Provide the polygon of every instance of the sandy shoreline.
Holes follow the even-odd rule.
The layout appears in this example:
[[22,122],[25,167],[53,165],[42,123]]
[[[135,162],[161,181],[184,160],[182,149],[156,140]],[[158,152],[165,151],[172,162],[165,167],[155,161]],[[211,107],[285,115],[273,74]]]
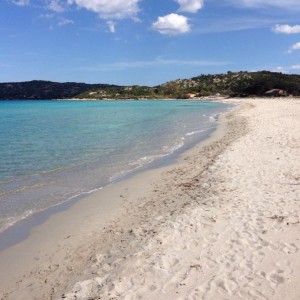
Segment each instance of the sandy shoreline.
[[222,126],[213,137],[183,154],[174,165],[147,171],[95,193],[65,211],[50,217],[45,223],[34,228],[27,239],[16,245],[0,252],[0,275],[0,299],[225,299],[300,299],[299,281],[300,277],[299,243],[300,209],[300,154],[299,149],[300,101],[293,99],[230,99],[230,103],[241,104],[239,109],[223,117]]

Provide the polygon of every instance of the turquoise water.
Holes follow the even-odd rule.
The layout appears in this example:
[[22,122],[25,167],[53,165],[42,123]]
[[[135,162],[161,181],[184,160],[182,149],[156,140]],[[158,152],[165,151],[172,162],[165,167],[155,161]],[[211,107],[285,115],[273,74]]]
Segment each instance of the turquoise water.
[[32,213],[63,202],[77,195],[108,185],[129,172],[186,147],[205,136],[215,128],[217,115],[229,107],[225,105],[213,102],[193,101],[5,101],[0,103],[0,231],[22,218]]

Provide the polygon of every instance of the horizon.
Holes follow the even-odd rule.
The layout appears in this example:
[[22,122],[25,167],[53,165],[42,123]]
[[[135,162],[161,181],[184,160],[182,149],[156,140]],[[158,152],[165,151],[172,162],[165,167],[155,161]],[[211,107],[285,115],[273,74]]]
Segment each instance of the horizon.
[[295,73],[291,73],[287,74],[279,71],[270,71],[266,70],[252,71],[242,71],[244,70],[236,71],[232,71],[228,70],[228,71],[221,73],[200,74],[189,78],[179,78],[164,82],[161,83],[156,85],[141,85],[137,84],[125,85],[120,85],[104,82],[100,82],[90,83],[86,82],[66,81],[55,81],[44,79],[35,79],[23,81],[18,81],[12,82],[14,81],[6,82],[0,82],[0,84],[14,84],[32,82],[48,82],[62,84],[73,83],[77,84],[98,85],[118,86],[122,87],[131,86],[138,86],[153,87],[158,86],[171,82],[179,80],[190,80],[194,77],[206,76],[213,75],[211,76],[218,75],[225,75],[231,72],[234,73],[249,73],[264,72],[268,72],[281,74],[286,75],[293,75],[300,76],[300,74]]
[[2,38],[0,57],[0,83],[40,80],[59,82],[72,82],[92,84],[106,84],[124,86],[140,85],[147,86],[156,86],[173,80],[190,78],[204,74],[225,74],[230,69],[233,73],[243,69],[248,72],[264,70],[290,74],[300,74],[300,27],[298,19],[300,4],[299,0],[290,0],[287,4],[281,1],[261,0],[226,0],[221,4],[214,0],[167,0],[160,4],[146,0],[112,0],[108,2],[104,0],[7,0],[0,2],[0,19]]

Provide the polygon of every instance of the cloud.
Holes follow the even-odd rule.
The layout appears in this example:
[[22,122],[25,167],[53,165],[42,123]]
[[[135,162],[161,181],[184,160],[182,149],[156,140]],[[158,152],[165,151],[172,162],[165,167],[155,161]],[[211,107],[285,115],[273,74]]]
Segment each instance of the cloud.
[[65,10],[64,6],[62,5],[60,0],[48,0],[47,3],[48,1],[47,6],[47,8],[55,12],[60,13],[64,12]]
[[67,0],[8,0],[10,1],[14,4],[21,6],[30,6],[34,8],[41,9],[47,9],[57,13],[61,13],[65,11],[68,4],[66,1]]
[[285,73],[289,73],[289,70],[288,69],[290,68],[286,67],[279,66],[277,67],[276,68],[271,70],[271,71]]
[[115,23],[112,21],[108,21],[107,24],[109,28],[109,30],[111,33],[115,33]]
[[300,10],[300,1],[298,0],[226,0],[229,2],[234,4],[238,6],[243,6],[251,8],[264,7],[275,7],[282,8],[288,10]]
[[29,0],[12,0],[12,3],[17,5],[20,6],[28,6],[30,4]]
[[162,34],[172,36],[189,32],[190,30],[190,26],[188,23],[188,18],[184,16],[172,13],[172,14],[167,15],[162,17],[158,17],[158,20],[152,24],[152,28]]
[[293,34],[295,34],[300,33],[300,25],[296,25],[292,26],[288,25],[276,25],[271,29],[276,33]]
[[165,65],[166,66],[196,66],[200,67],[207,66],[223,66],[230,65],[230,62],[222,61],[218,61],[184,60],[180,60],[172,59],[174,60],[162,59],[158,58],[158,59],[147,61],[120,62],[116,63],[108,64],[104,64],[96,66],[80,68],[80,70],[88,71],[93,72],[108,71],[123,70],[135,68],[145,68],[161,66]]
[[57,25],[59,26],[63,26],[71,24],[74,24],[74,21],[69,19],[62,18],[62,20],[61,18]]
[[290,73],[300,71],[300,65],[298,64],[290,66],[284,66],[286,67],[280,66],[276,67],[273,71],[284,73]]
[[207,17],[203,16],[203,17],[193,20],[195,29],[194,32],[201,34],[205,33],[226,32],[239,31],[251,29],[268,28],[272,27],[274,23],[274,18],[264,18],[241,16],[234,16],[236,17],[228,16],[224,16],[224,18],[214,19]]
[[180,6],[179,12],[180,11],[182,12],[195,13],[203,7],[204,1],[205,0],[175,0]]
[[300,42],[298,42],[296,43],[290,47],[290,50],[289,48],[288,53],[292,53],[293,51],[300,50]]
[[99,14],[102,19],[106,19],[110,20],[117,19],[133,18],[138,14],[139,10],[138,4],[140,0],[67,0],[69,4],[74,4],[81,8],[84,8]]

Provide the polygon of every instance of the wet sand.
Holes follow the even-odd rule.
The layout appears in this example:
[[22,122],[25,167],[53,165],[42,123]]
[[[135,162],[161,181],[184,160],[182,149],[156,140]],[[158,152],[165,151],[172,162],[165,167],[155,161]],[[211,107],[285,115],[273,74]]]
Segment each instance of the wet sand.
[[289,99],[232,99],[223,101],[239,104],[239,108],[223,116],[218,131],[210,138],[185,153],[173,164],[166,167],[149,170],[90,195],[66,210],[51,216],[46,222],[33,228],[28,238],[18,244],[0,252],[0,299],[233,299],[300,299],[300,287],[299,233],[300,225],[300,100]]

